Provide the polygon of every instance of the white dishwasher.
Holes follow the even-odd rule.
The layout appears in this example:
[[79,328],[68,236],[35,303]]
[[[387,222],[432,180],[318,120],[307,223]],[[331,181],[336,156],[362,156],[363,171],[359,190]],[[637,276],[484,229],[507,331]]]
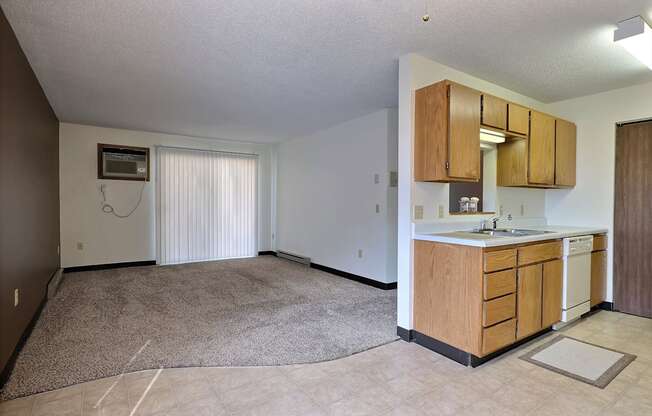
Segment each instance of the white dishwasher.
[[591,273],[591,253],[593,245],[593,235],[572,237],[563,239],[563,274],[562,319],[560,324],[555,325],[555,329],[562,327],[586,313],[590,311]]

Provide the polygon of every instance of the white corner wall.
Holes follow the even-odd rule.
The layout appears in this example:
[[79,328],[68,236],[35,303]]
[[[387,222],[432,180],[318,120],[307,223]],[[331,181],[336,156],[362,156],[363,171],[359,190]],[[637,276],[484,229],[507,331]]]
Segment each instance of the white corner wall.
[[[230,151],[257,154],[259,158],[258,187],[258,250],[268,250],[272,248],[271,240],[272,228],[271,192],[273,156],[270,145],[255,144],[136,131],[106,128],[66,123],[60,123],[60,199],[61,221],[61,266],[66,267],[152,260],[156,260],[156,219],[155,215],[156,145],[176,146],[196,149]],[[108,200],[120,214],[126,212],[135,205],[142,182],[97,179],[97,143],[120,144],[150,148],[151,162],[150,181],[145,184],[142,203],[130,218],[120,219],[102,212],[99,184],[106,184]],[[76,248],[78,243],[83,243],[83,249]]]
[[[398,326],[407,329],[413,329],[412,313],[413,293],[412,266],[412,210],[414,205],[424,205],[424,222],[428,223],[460,221],[448,215],[449,199],[448,184],[414,182],[412,163],[413,139],[413,112],[414,90],[444,79],[448,79],[529,107],[548,112],[546,105],[530,98],[440,64],[416,54],[401,56],[399,62],[399,155],[398,258]],[[502,205],[505,214],[510,213],[516,217],[542,218],[545,214],[545,191],[536,189],[504,188],[497,188],[496,199],[497,206]],[[438,218],[438,205],[443,205],[445,214],[443,219]],[[483,217],[476,217],[478,224]],[[521,216],[521,205],[525,207]]]
[[577,186],[570,190],[547,190],[545,214],[551,224],[587,226],[602,226],[609,227],[607,301],[613,301],[613,225],[615,165],[615,123],[652,118],[652,83],[634,86],[550,104],[550,111],[575,122],[577,126]]
[[[386,283],[396,281],[396,246],[397,188],[389,188],[389,172],[397,169],[397,109],[385,109],[300,138],[281,143],[278,147],[277,200],[277,220],[276,249],[310,257],[312,262]],[[374,183],[374,174],[379,174],[379,184]],[[358,258],[358,250],[362,250],[363,258]],[[376,214],[376,203],[381,209]]]

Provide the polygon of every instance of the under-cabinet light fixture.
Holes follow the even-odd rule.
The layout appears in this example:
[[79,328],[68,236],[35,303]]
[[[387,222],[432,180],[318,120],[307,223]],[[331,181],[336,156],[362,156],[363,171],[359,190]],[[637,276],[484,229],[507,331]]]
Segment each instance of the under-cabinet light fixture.
[[490,129],[480,128],[480,142],[497,143],[505,143],[505,134]]
[[641,16],[637,16],[618,23],[618,27],[614,33],[614,42],[623,46],[626,50],[649,68],[652,69],[652,30],[647,22]]

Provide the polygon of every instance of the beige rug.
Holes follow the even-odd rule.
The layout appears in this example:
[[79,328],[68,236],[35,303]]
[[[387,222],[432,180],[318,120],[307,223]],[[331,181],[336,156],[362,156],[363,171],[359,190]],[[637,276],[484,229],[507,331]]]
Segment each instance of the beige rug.
[[547,369],[600,388],[604,388],[626,367],[635,360],[636,356],[626,353],[606,348],[565,336],[559,336],[536,348],[519,358]]

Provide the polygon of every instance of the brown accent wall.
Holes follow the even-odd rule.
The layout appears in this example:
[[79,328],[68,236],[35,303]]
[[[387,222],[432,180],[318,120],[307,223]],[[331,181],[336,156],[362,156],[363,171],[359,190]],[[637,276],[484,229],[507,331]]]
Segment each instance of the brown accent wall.
[[[59,166],[58,157],[59,123],[4,14],[0,8],[0,371],[4,369],[17,344],[45,296],[47,283],[59,266],[59,257],[57,249],[59,242]],[[20,304],[14,308],[14,291],[17,287],[20,292]]]

